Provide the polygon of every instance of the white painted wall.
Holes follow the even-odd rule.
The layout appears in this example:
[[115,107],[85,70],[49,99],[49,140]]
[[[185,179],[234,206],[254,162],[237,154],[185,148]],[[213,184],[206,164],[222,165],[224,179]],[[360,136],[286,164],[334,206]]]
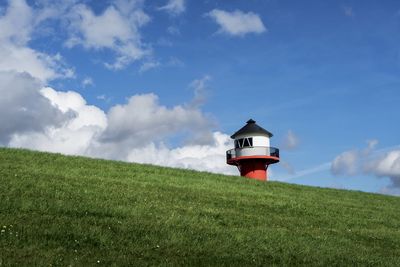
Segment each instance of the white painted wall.
[[269,147],[270,145],[270,139],[268,137],[260,136],[253,136],[253,146],[264,146]]
[[243,148],[235,149],[235,156],[233,157],[251,156],[270,156],[270,148],[268,147],[254,147],[252,148]]

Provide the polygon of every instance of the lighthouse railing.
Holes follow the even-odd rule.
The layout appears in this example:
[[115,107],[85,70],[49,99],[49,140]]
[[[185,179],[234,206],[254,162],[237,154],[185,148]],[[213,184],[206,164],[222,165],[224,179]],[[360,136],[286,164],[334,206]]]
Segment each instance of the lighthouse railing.
[[237,148],[231,149],[226,152],[226,159],[229,160],[233,158],[244,156],[269,156],[279,158],[279,149],[274,147],[257,146],[253,146],[251,147]]

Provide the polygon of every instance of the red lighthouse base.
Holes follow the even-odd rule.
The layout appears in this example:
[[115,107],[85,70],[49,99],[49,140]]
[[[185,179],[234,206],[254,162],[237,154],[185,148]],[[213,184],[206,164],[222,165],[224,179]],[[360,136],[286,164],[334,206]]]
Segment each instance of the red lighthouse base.
[[246,156],[231,158],[227,160],[228,164],[237,166],[240,172],[241,176],[262,181],[266,181],[268,179],[267,170],[268,166],[275,163],[279,162],[279,158],[274,156],[262,156],[256,155],[258,156]]
[[265,160],[260,159],[258,160],[253,159],[251,160],[243,160],[239,162],[239,166],[241,176],[244,176],[248,178],[260,180],[264,181],[267,180],[267,168],[268,166]]

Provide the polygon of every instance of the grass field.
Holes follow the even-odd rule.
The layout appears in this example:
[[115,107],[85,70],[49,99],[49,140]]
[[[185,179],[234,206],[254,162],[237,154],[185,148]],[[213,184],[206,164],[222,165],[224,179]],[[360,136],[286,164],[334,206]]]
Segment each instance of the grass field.
[[254,266],[277,265],[333,265],[340,266],[353,265],[400,266],[400,198],[352,191],[316,188],[275,182],[264,183],[239,177],[219,175],[193,171],[66,156],[22,150],[0,148],[0,266],[114,266],[181,265]]

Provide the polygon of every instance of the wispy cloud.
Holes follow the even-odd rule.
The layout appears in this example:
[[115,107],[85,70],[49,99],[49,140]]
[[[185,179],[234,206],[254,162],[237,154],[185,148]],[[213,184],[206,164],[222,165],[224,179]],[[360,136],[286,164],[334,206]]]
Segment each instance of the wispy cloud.
[[220,27],[219,32],[227,34],[233,36],[243,36],[247,34],[252,33],[259,34],[267,31],[259,15],[252,12],[246,13],[238,10],[231,12],[226,11],[218,9],[215,9],[210,12],[207,15],[213,19]]
[[355,15],[352,7],[348,6],[345,6],[342,8],[345,16],[350,17],[354,17],[354,15]]
[[139,73],[141,73],[141,74],[145,72],[158,67],[161,66],[161,63],[157,61],[146,61],[148,62],[143,63],[139,69]]
[[298,171],[296,171],[292,174],[287,175],[279,178],[280,181],[288,181],[297,178],[313,174],[318,173],[329,170],[329,169],[331,166],[331,162],[327,162],[314,166],[310,168],[305,169]]
[[197,79],[191,82],[190,86],[194,91],[194,97],[191,103],[192,107],[198,107],[202,106],[205,102],[207,98],[207,88],[208,88],[207,84],[211,79],[210,75],[206,75],[200,79]]
[[185,65],[185,63],[181,60],[178,58],[174,57],[170,57],[166,64],[167,66],[174,67],[184,67]]
[[82,85],[83,87],[92,86],[94,85],[93,79],[90,77],[85,77],[82,81]]
[[167,28],[167,32],[172,35],[180,35],[180,31],[179,28],[178,28],[175,26],[170,26]]
[[167,4],[159,8],[159,10],[163,10],[168,12],[171,15],[178,15],[184,12],[186,8],[185,4],[185,0],[169,0]]
[[290,129],[284,137],[282,145],[282,148],[289,150],[293,150],[297,148],[299,144],[299,139],[295,133],[291,130]]

